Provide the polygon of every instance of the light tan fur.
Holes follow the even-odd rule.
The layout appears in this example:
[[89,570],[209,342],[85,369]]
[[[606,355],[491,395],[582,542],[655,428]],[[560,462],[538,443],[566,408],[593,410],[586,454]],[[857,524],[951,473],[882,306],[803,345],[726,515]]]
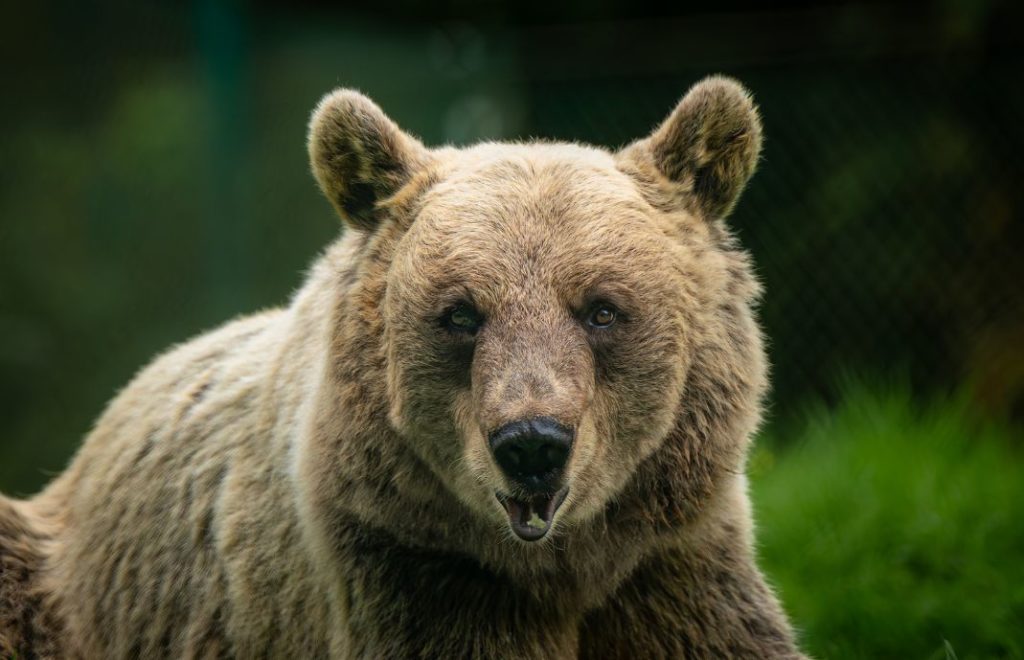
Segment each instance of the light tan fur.
[[[712,77],[696,85],[655,133],[615,154],[586,146],[552,143],[496,144],[430,150],[400,130],[362,94],[344,90],[328,95],[313,114],[309,146],[314,175],[348,228],[323,254],[288,307],[244,318],[171,350],[147,367],[110,404],[68,469],[33,501],[0,500],[0,657],[335,657],[339,658],[470,657],[800,657],[784,614],[754,564],[744,462],[766,384],[763,350],[753,311],[759,292],[749,261],[722,222],[757,164],[762,134],[757,114],[745,90],[732,80]],[[566,477],[570,492],[545,539],[531,544],[515,538],[495,493],[512,491],[487,448],[487,432],[512,420],[544,415],[577,429]],[[469,300],[486,318],[476,337],[455,337],[438,322],[453,303]],[[594,299],[613,301],[622,314],[615,326],[597,332],[581,319]]]

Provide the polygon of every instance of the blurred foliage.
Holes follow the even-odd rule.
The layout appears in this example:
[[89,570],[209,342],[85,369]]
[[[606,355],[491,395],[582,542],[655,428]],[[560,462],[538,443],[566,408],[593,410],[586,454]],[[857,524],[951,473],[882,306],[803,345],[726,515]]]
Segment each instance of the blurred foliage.
[[908,388],[858,385],[843,387],[842,404],[833,409],[822,405],[808,409],[804,422],[774,429],[752,456],[750,466],[762,565],[778,588],[810,654],[822,658],[946,658],[946,642],[959,658],[1024,658],[1024,525],[1024,452],[1022,427],[980,418],[965,395],[935,399],[926,405],[915,404]]

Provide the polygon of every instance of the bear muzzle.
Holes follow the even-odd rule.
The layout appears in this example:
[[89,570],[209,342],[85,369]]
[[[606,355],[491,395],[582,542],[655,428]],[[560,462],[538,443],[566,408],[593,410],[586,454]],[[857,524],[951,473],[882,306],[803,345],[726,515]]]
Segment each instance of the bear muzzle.
[[569,487],[562,485],[565,468],[571,453],[575,431],[550,417],[537,417],[508,423],[490,433],[488,438],[491,451],[498,465],[516,492],[516,496],[496,493],[497,498],[505,508],[512,530],[523,540],[532,541],[541,539],[549,530],[555,514],[565,499]]

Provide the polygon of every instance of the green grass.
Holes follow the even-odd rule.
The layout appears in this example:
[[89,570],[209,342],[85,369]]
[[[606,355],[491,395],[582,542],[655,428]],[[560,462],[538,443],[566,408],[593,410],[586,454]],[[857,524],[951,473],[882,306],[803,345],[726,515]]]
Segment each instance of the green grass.
[[788,434],[777,428],[770,431],[751,457],[752,492],[757,513],[760,562],[774,583],[800,633],[804,650],[819,658],[1024,658],[1024,443],[1019,429],[975,417],[962,396],[919,407],[902,390],[853,387],[834,410],[819,408],[809,411],[806,422]]

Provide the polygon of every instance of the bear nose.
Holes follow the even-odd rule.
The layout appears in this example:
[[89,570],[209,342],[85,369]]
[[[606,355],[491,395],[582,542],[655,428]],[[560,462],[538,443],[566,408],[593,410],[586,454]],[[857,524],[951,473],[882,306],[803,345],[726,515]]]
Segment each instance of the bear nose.
[[489,442],[493,454],[501,470],[509,477],[527,490],[538,492],[553,492],[568,459],[573,441],[573,431],[548,416],[510,422],[490,433]]

